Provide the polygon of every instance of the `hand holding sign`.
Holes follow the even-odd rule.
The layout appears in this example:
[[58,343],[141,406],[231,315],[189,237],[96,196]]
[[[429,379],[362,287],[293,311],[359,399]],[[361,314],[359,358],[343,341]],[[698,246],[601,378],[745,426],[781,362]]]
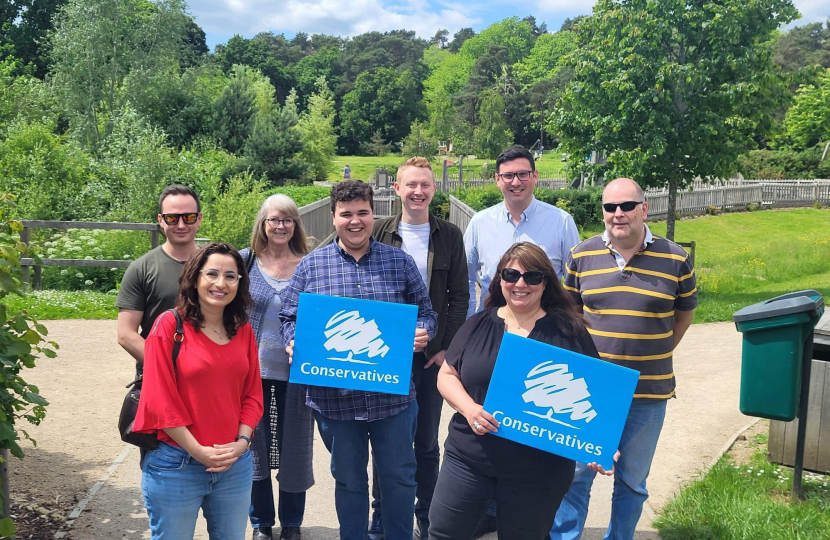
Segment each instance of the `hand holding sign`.
[[511,334],[505,334],[501,344],[484,406],[502,426],[495,435],[584,463],[594,464],[593,470],[606,474],[613,471],[614,457],[609,450],[618,446],[639,375],[636,371],[543,343]]
[[467,420],[473,432],[480,436],[488,433],[494,433],[498,431],[499,423],[495,418],[480,405],[473,402],[473,403],[466,411],[459,411]]

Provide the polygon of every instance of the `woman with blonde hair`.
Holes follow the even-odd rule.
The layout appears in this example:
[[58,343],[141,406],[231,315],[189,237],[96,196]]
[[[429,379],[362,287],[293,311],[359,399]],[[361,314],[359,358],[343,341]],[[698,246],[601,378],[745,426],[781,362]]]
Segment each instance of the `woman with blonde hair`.
[[256,429],[252,447],[254,467],[250,514],[254,540],[270,540],[276,519],[270,470],[276,467],[279,486],[278,515],[281,527],[280,540],[295,540],[300,538],[307,490],[314,484],[312,468],[313,415],[304,402],[304,392],[300,387],[288,383],[289,363],[279,335],[280,292],[287,286],[298,263],[309,250],[309,240],[304,231],[297,206],[291,198],[282,194],[275,194],[266,199],[256,217],[251,236],[251,248],[240,251],[250,275],[250,289],[253,302],[249,317],[258,344],[265,409],[262,420]]

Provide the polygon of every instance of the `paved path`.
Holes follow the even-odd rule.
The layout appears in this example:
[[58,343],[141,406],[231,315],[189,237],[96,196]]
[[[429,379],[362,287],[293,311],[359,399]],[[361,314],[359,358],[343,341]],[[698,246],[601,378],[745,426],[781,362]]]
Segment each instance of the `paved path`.
[[[132,374],[132,361],[115,343],[115,321],[53,321],[47,324],[51,337],[62,345],[58,360],[43,360],[28,377],[52,403],[44,424],[28,431],[39,441],[23,462],[13,464],[12,490],[15,485],[29,485],[34,493],[47,494],[70,508],[82,506],[90,490],[99,486],[69,530],[68,539],[149,538],[146,513],[142,506],[137,452],[116,439],[115,423],[126,383]],[[675,356],[675,369],[678,381],[678,399],[670,401],[665,425],[649,481],[651,499],[638,527],[637,540],[659,540],[651,526],[652,508],[658,511],[679,489],[715,459],[733,434],[752,421],[738,412],[740,357],[740,336],[730,322],[691,326]],[[309,492],[304,531],[305,540],[337,540],[337,524],[333,500],[333,482],[328,470],[328,454],[317,440],[314,464],[317,483]],[[584,540],[601,540],[610,514],[611,479],[601,478],[595,486]],[[202,518],[195,538],[207,539]],[[443,441],[450,413],[449,409],[444,414]],[[495,533],[484,538],[494,540]]]

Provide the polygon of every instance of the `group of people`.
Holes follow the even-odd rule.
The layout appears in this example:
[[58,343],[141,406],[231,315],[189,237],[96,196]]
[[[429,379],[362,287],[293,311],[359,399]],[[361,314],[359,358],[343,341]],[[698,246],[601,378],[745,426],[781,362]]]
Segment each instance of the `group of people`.
[[[296,205],[285,194],[268,197],[256,217],[249,247],[240,251],[218,241],[199,249],[194,241],[202,216],[197,194],[183,185],[168,186],[160,196],[158,220],[167,241],[129,265],[118,294],[117,342],[134,357],[145,384],[133,430],[158,433],[158,447],[142,454],[142,489],[153,539],[192,537],[200,507],[212,539],[242,539],[249,519],[255,540],[271,539],[279,517],[281,540],[301,539],[307,491],[313,484],[312,457],[315,422],[330,458],[341,540],[471,539],[497,529],[499,538],[511,540],[576,539],[581,535],[595,474],[614,474],[613,511],[606,538],[631,540],[647,494],[646,481],[668,401],[674,394],[672,352],[690,324],[696,303],[694,270],[684,249],[651,233],[645,223],[649,205],[636,181],[621,178],[608,183],[603,194],[604,233],[579,243],[579,232],[570,214],[533,197],[538,175],[532,154],[515,145],[498,155],[495,178],[505,200],[475,215],[465,232],[428,212],[437,185],[428,159],[409,158],[398,170],[394,187],[402,202],[399,215],[375,220],[371,186],[349,179],[334,185],[330,195],[334,235],[312,251]],[[608,471],[594,463],[580,463],[493,435],[500,423],[482,407],[505,331],[638,370],[641,375],[620,443],[615,469]],[[416,305],[417,311],[410,389],[406,395],[289,384],[299,299],[302,292]],[[438,432],[444,400],[455,409],[441,462]],[[279,487],[276,510],[270,474],[275,468]],[[370,491],[369,456],[374,474]]]

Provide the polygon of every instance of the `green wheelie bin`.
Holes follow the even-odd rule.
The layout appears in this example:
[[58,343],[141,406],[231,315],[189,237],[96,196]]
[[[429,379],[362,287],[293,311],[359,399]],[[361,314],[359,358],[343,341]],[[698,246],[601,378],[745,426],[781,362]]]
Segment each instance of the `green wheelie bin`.
[[746,415],[784,421],[790,421],[797,417],[805,343],[811,351],[812,335],[814,328],[824,311],[823,295],[813,290],[804,290],[783,295],[743,308],[732,315],[737,328],[743,335],[740,400],[740,411]]

